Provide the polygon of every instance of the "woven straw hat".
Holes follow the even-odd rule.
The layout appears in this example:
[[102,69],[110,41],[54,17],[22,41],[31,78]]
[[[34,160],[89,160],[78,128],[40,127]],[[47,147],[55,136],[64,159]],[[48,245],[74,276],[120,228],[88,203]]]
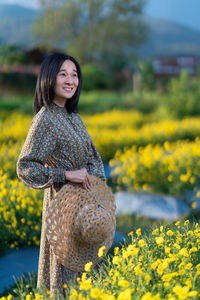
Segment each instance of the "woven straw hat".
[[46,222],[46,232],[47,238],[55,254],[60,262],[69,269],[75,271],[84,271],[85,264],[92,261],[94,266],[103,259],[98,257],[98,251],[100,247],[105,246],[104,256],[107,253],[113,242],[116,225],[116,217],[115,219],[116,206],[114,201],[114,197],[110,189],[105,182],[100,179],[93,176],[90,176],[92,184],[91,190],[87,191],[83,188],[82,184],[68,183],[62,187],[52,200],[48,208]]

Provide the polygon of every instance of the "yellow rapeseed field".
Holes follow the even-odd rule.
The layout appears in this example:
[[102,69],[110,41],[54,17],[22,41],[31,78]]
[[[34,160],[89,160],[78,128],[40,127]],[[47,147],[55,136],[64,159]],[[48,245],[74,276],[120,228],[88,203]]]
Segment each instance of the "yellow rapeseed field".
[[165,142],[163,146],[150,144],[145,147],[139,147],[139,150],[135,146],[123,152],[119,150],[116,154],[114,159],[110,161],[110,164],[113,168],[113,176],[115,176],[118,183],[126,185],[129,189],[136,190],[140,189],[152,191],[157,191],[172,194],[180,194],[195,187],[200,180],[200,140],[198,137],[193,141],[180,141],[173,143]]
[[[162,226],[155,228],[147,237],[139,227],[135,232],[129,232],[130,243],[123,245],[120,250],[118,246],[114,250],[114,255],[106,257],[98,273],[93,270],[92,262],[88,262],[85,266],[85,271],[75,284],[64,285],[66,293],[66,299],[77,300],[88,300],[92,299],[113,300],[170,300],[199,299],[200,291],[200,230],[199,223],[190,224],[188,219],[183,223],[177,221],[175,225],[168,227]],[[33,292],[23,295],[21,299],[29,300],[36,299],[50,299],[50,293],[48,290],[43,293],[39,292],[35,289]],[[12,295],[0,298],[0,300],[7,300],[12,299]],[[99,249],[99,256],[103,256],[103,249]],[[65,299],[61,295],[59,299]]]

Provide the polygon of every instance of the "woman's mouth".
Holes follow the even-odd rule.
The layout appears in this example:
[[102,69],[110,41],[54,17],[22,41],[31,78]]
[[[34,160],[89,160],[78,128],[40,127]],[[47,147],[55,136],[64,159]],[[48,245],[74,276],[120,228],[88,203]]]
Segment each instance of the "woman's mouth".
[[63,91],[70,92],[73,90],[73,87],[68,87],[63,89],[65,90]]

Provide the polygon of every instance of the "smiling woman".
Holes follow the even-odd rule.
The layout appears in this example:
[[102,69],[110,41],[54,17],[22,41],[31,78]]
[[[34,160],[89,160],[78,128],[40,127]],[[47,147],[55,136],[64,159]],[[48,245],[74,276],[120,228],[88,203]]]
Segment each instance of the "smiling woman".
[[75,279],[80,276],[81,272],[74,271],[63,266],[56,256],[47,238],[45,227],[48,207],[55,195],[67,182],[78,183],[87,191],[91,190],[92,182],[90,174],[105,180],[104,168],[101,158],[94,145],[77,111],[77,107],[79,99],[81,86],[81,70],[79,64],[73,57],[60,53],[54,53],[46,58],[42,63],[38,77],[34,102],[34,110],[36,114],[32,121],[30,129],[24,145],[21,151],[17,164],[17,173],[19,178],[27,185],[36,189],[45,189],[45,193],[43,205],[42,231],[41,238],[37,288],[44,288],[51,291],[51,295],[55,296],[57,290],[64,294],[65,292],[63,286],[67,284],[69,280]]
[[60,70],[56,77],[55,90],[55,96],[53,102],[57,104],[62,107],[64,107],[67,100],[68,99],[72,98],[76,91],[79,84],[79,82],[77,70],[75,65],[72,61],[68,60],[66,60],[62,65]]

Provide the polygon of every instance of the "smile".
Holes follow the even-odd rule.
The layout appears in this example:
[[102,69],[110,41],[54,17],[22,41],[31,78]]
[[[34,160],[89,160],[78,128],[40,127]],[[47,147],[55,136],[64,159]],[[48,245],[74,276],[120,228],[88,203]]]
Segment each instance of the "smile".
[[64,88],[65,91],[68,91],[70,92],[74,89],[72,88]]

